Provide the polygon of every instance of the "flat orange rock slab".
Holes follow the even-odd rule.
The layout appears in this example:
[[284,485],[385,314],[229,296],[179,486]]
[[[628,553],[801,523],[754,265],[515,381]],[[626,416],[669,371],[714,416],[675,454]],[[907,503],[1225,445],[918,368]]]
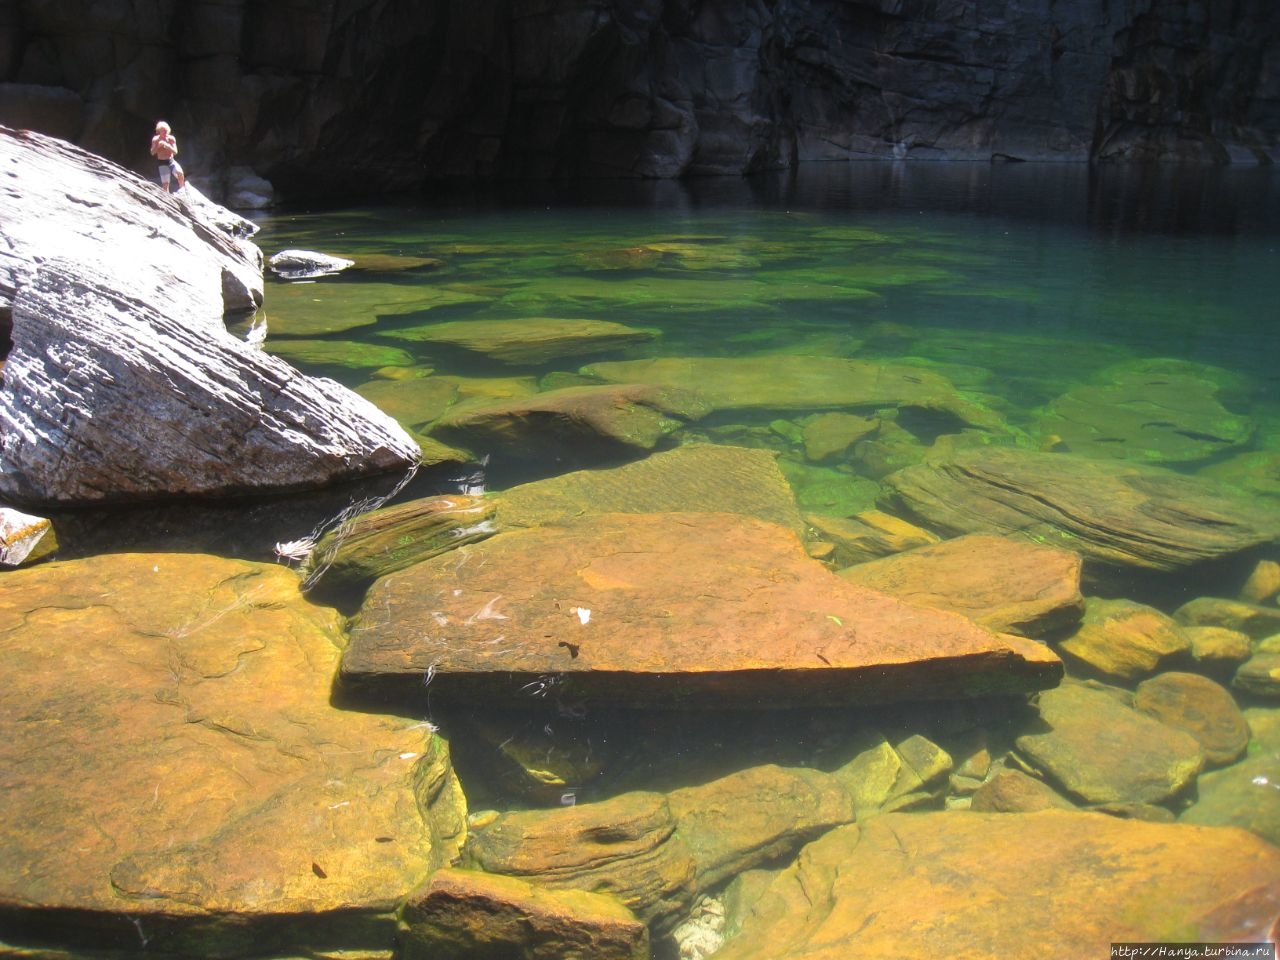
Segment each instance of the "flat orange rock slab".
[[1002,694],[1052,687],[1061,678],[1061,662],[1046,647],[1032,641],[993,633],[956,614],[924,608],[848,583],[808,557],[795,534],[776,524],[729,513],[600,514],[551,526],[510,531],[382,578],[370,589],[341,662],[344,681],[405,687],[430,683],[432,698],[463,700],[492,696],[516,703],[549,698],[623,706],[784,707]]

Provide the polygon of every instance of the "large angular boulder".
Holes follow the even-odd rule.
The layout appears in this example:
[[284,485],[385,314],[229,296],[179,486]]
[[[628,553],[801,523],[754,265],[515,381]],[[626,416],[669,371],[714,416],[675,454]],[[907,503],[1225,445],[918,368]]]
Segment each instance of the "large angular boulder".
[[1002,694],[1051,687],[1061,676],[1061,662],[1047,648],[1030,640],[991,633],[959,615],[913,605],[846,582],[809,557],[795,534],[778,525],[733,513],[602,514],[537,528],[510,530],[380,579],[369,590],[343,657],[342,679],[370,687],[409,689],[428,681],[439,701],[574,702],[643,706],[682,704],[687,707],[788,706]]
[[0,613],[9,678],[1,693],[0,713],[11,718],[0,747],[7,788],[0,794],[0,907],[9,923],[59,940],[75,932],[96,948],[104,936],[136,928],[145,946],[169,956],[231,956],[322,947],[380,947],[394,937],[399,902],[457,852],[465,832],[465,804],[444,743],[428,726],[389,716],[343,712],[329,702],[342,636],[337,614],[302,600],[297,575],[281,566],[176,554],[123,554],[48,564],[5,574]]
[[224,314],[252,309],[262,302],[261,259],[255,246],[231,232],[247,233],[251,226],[238,220],[226,225],[188,188],[176,196],[162,193],[133,174],[58,141],[0,128],[0,160],[11,196],[0,229],[0,321],[11,320],[11,344],[0,389],[0,492],[22,503],[83,503],[181,496],[284,492],[401,468],[417,463],[419,451],[412,439],[376,407],[332,381],[309,378],[232,335],[224,327]]
[[[805,848],[794,866],[780,871],[740,915],[740,931],[716,954],[717,960],[833,960],[920,957],[1026,957],[1041,949],[1072,960],[1108,956],[1112,942],[1225,941],[1224,914],[1235,921],[1231,936],[1263,941],[1274,918],[1274,883],[1280,872],[1280,850],[1242,830],[1139,822],[1084,812],[1046,810],[1033,813],[897,813],[834,830]],[[1028,950],[1028,931],[1034,933],[1036,948]]]
[[1043,541],[1080,552],[1088,560],[1112,566],[1175,570],[1268,543],[1280,535],[1280,511],[1260,501],[1241,497],[1215,484],[1156,467],[1056,453],[1039,453],[1010,448],[967,449],[900,470],[885,478],[887,508],[919,519],[924,525],[950,536],[968,533],[996,533]]
[[968,535],[840,570],[842,579],[916,603],[961,613],[992,630],[1038,637],[1075,624],[1084,612],[1085,603],[1080,591],[1081,559],[1077,553],[990,535]]

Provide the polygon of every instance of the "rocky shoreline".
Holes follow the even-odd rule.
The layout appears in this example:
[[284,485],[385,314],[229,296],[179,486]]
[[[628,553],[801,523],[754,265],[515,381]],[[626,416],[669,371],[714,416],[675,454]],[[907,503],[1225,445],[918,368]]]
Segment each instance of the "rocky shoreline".
[[[424,324],[408,334],[516,366],[531,357],[588,358],[567,381],[538,390],[428,375],[369,390],[388,411],[335,385],[353,470],[470,462],[491,447],[532,451],[613,450],[581,469],[547,458],[547,476],[486,495],[482,490],[411,500],[351,517],[318,542],[303,568],[172,551],[59,559],[55,552],[0,573],[0,645],[11,668],[0,710],[0,947],[15,956],[844,958],[1025,955],[1032,930],[1037,947],[1084,959],[1116,942],[1274,939],[1280,874],[1280,513],[1267,495],[1168,467],[1248,446],[1249,419],[1226,414],[1207,378],[1188,365],[1128,364],[1113,370],[1102,401],[1087,390],[1046,407],[1044,429],[1072,452],[1033,439],[941,373],[842,357],[675,358],[590,362],[591,344],[648,343],[649,332],[534,317],[515,325]],[[33,465],[81,459],[76,444],[119,451],[120,484],[90,484],[99,499],[188,496],[248,489],[243,473],[204,487],[153,465],[197,462],[197,453],[151,438],[154,421],[183,422],[200,411],[200,448],[228,472],[285,454],[243,457],[248,432],[209,440],[221,408],[191,397],[212,365],[236,360],[265,394],[266,369],[303,392],[309,380],[225,331],[227,305],[261,302],[261,257],[177,199],[71,147],[0,129],[0,162],[57,163],[59,191],[77,198],[57,245],[31,216],[5,225],[0,287],[15,342],[3,369],[0,479],[38,504],[83,499],[74,469],[41,474]],[[774,424],[815,464],[855,454],[884,491],[874,508],[812,510],[768,451],[727,442],[663,441],[719,414],[778,410],[797,418]],[[43,456],[17,456],[37,370],[132,442],[48,439]],[[93,369],[139,404],[116,407],[115,393],[89,390],[88,361],[112,345],[127,355],[146,327],[182,354],[156,381],[96,359]],[[1211,567],[1220,593],[1159,607],[1147,597],[1100,596],[1100,574],[1118,572],[1186,586]],[[1112,424],[1123,439],[1097,442],[1111,390],[1158,385],[1172,401],[1159,423]],[[278,473],[252,490],[325,484],[306,463],[333,459],[311,443],[291,447],[288,483]],[[928,446],[902,426],[920,415],[947,426]],[[336,406],[320,401],[306,417],[321,438]],[[87,332],[96,352],[66,363],[64,351]],[[202,269],[156,271],[182,254]],[[253,408],[253,422],[271,420],[270,403]]]

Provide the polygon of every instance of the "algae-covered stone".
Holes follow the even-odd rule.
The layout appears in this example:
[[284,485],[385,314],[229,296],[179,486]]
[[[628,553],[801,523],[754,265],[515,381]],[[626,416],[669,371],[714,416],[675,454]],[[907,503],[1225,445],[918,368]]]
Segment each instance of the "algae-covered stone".
[[84,919],[61,933],[103,938],[140,925],[156,952],[199,957],[328,947],[380,947],[395,935],[397,904],[431,872],[456,854],[465,828],[465,805],[444,743],[427,727],[394,717],[343,712],[329,701],[342,635],[337,613],[304,601],[296,574],[278,565],[174,554],[123,554],[52,563],[6,574],[0,600],[0,629],[11,674],[4,688],[4,716],[27,718],[8,727],[0,751],[8,785],[0,799],[0,902],[10,923],[21,924],[60,910]]
[[1238,762],[1217,770],[1207,771],[1197,780],[1197,800],[1178,818],[1185,823],[1218,826],[1236,826],[1249,830],[1280,846],[1280,708],[1249,708],[1244,713],[1245,720],[1252,733],[1254,742],[1248,754]]
[[571,387],[505,400],[456,404],[430,428],[433,436],[481,453],[500,448],[506,454],[538,455],[544,461],[560,460],[570,464],[597,461],[654,449],[659,441],[685,424],[706,414],[706,406],[693,395],[659,386],[632,384],[626,385]]
[[1249,418],[1229,412],[1218,399],[1219,385],[1199,371],[1196,365],[1157,359],[1130,364],[1102,372],[1103,383],[1078,386],[1054,400],[1039,418],[1040,433],[1056,435],[1068,451],[1089,456],[1154,462],[1189,463],[1213,458],[1247,442],[1255,427]]
[[1254,639],[1260,639],[1280,632],[1280,608],[1225,598],[1209,597],[1199,597],[1185,603],[1174,612],[1175,619],[1181,624],[1193,626],[1217,626],[1241,632]]
[[732,411],[777,409],[828,410],[844,408],[916,407],[951,415],[958,427],[968,425],[1000,432],[1008,430],[998,413],[963,396],[947,378],[916,366],[827,356],[809,357],[774,355],[737,358],[709,357],[672,357],[597,363],[583,368],[583,372],[609,382],[660,384],[695,393],[716,411]]
[[1265,639],[1257,644],[1252,654],[1236,671],[1231,685],[1242,692],[1269,699],[1280,699],[1280,634]]
[[369,369],[397,367],[411,367],[415,362],[413,356],[401,349],[390,346],[353,341],[275,338],[267,340],[267,351],[299,365],[337,366],[355,369]]
[[838,411],[833,411],[815,416],[804,424],[802,435],[806,459],[816,462],[842,458],[854,444],[879,428],[879,420],[873,417],[859,416]]
[[773,455],[767,451],[726,445],[689,443],[613,468],[576,471],[516,486],[494,495],[501,528],[544,525],[577,516],[613,512],[638,513],[655,512],[718,511],[739,513],[780,524],[800,534],[805,528],[792,492]]
[[1192,783],[1205,762],[1201,747],[1194,738],[1129,707],[1101,686],[1090,683],[1068,683],[1038,695],[1037,709],[1047,729],[1024,734],[1015,740],[1018,752],[1069,794],[1087,803],[1160,803],[1177,795]]
[[1183,626],[1183,631],[1190,640],[1192,658],[1204,671],[1216,674],[1225,671],[1231,671],[1251,655],[1251,640],[1247,634],[1230,628],[1213,626]]
[[388,331],[389,336],[426,343],[435,343],[458,347],[510,364],[539,364],[564,357],[606,353],[631,345],[654,339],[655,331],[632,327],[612,321],[550,317],[520,317],[505,319],[475,319],[444,322]]
[[408,429],[417,429],[439,418],[458,397],[458,386],[448,379],[434,376],[409,379],[381,379],[368,382],[358,387],[355,391],[373,403]]
[[1234,496],[1220,486],[1157,467],[1059,454],[992,447],[960,450],[886,476],[886,509],[917,520],[935,531],[953,536],[965,533],[996,533],[1043,541],[1080,552],[1087,559],[1114,566],[1175,570],[1265,544],[1280,536],[1280,512],[1256,500]]
[[[1280,874],[1280,850],[1245,831],[1129,821],[1087,812],[1048,810],[1032,813],[928,813],[890,814],[834,830],[807,846],[794,866],[777,872],[749,909],[729,918],[742,926],[716,956],[717,960],[870,960],[944,956],[973,958],[1026,957],[1045,947],[1074,960],[1110,955],[1112,942],[1220,941],[1222,911],[1232,910],[1236,930],[1265,933],[1275,916],[1274,897],[1265,895]],[[1240,900],[1256,892],[1251,911],[1240,910]],[[1032,931],[1038,947],[1028,950],[1028,931]]]
[[1153,607],[1124,599],[1089,598],[1085,607],[1084,619],[1074,634],[1060,643],[1058,648],[1105,677],[1129,681],[1152,675],[1171,661],[1190,656],[1191,640],[1173,619]]
[[970,535],[853,566],[840,571],[841,578],[919,604],[961,613],[992,630],[1038,637],[1075,624],[1084,611],[1084,600],[1080,592],[1081,560],[1076,553],[995,536]]
[[650,955],[647,927],[612,896],[577,890],[551,890],[515,877],[445,867],[433,874],[429,882],[409,898],[403,912],[402,956],[407,960],[471,960],[478,957],[502,957],[514,960],[646,960]]
[[484,498],[458,494],[418,499],[363,513],[325,534],[310,555],[303,570],[308,586],[318,586],[327,591],[341,591],[365,586],[377,578],[491,535],[496,532],[493,519],[497,506]]
[[1254,567],[1240,591],[1239,599],[1249,603],[1262,604],[1275,599],[1280,592],[1280,562],[1272,560],[1260,560]]

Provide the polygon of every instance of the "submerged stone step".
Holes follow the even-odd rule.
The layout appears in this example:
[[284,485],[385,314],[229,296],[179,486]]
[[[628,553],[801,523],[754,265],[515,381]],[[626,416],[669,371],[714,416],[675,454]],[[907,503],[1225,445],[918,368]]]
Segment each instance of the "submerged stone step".
[[410,691],[428,683],[433,701],[593,704],[642,707],[792,707],[1008,694],[1052,687],[1061,678],[1062,664],[1049,649],[1033,641],[992,633],[960,615],[913,605],[846,582],[807,556],[799,538],[784,527],[735,513],[602,514],[538,528],[508,531],[380,579],[371,586],[343,656],[341,676],[345,683]]

